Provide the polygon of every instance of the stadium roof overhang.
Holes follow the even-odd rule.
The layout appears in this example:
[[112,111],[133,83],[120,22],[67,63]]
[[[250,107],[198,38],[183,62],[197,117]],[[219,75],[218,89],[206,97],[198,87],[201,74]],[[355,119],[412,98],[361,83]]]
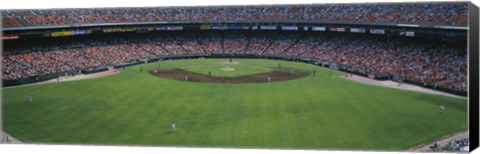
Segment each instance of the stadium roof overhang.
[[250,25],[259,24],[272,24],[276,25],[289,24],[302,24],[321,25],[319,24],[328,25],[339,25],[362,26],[379,26],[386,27],[409,28],[421,28],[428,29],[451,30],[468,30],[468,27],[458,26],[431,25],[407,24],[385,23],[359,22],[340,22],[324,21],[320,22],[316,21],[282,21],[274,20],[276,21],[262,20],[250,20],[248,21],[213,21],[209,22],[201,21],[203,22],[195,21],[188,22],[186,21],[164,22],[133,22],[111,23],[106,23],[86,24],[64,25],[40,26],[16,27],[2,28],[2,31],[14,31],[33,30],[52,29],[75,28],[103,27],[110,26],[125,26],[148,25],[160,25],[183,24],[252,24]]

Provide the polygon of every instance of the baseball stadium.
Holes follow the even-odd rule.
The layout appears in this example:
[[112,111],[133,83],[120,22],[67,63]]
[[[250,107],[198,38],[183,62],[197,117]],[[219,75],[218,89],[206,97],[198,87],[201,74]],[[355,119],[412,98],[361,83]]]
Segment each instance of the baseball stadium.
[[2,22],[2,143],[145,146],[280,149],[411,151],[435,152],[450,151],[462,152],[468,149],[467,40],[469,2],[436,2],[432,3],[385,3],[217,6],[49,9],[1,10]]

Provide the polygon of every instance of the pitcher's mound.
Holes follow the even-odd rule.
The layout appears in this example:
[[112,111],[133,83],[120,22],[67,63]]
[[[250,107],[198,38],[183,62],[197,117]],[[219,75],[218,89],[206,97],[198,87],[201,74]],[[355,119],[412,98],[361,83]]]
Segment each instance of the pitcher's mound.
[[231,64],[236,65],[240,63],[236,61],[228,62],[230,61],[226,61],[224,62],[219,63],[221,64],[225,64],[226,65]]
[[227,66],[219,69],[222,71],[234,71],[235,69]]

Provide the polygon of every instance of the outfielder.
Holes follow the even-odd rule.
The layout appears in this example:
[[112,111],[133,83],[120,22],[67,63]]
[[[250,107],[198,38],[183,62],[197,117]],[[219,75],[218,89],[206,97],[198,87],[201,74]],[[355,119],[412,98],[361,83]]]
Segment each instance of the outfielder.
[[174,131],[176,131],[176,127],[175,123],[172,123],[171,126],[172,131],[176,132]]
[[440,111],[438,112],[443,113],[445,109],[444,106],[440,106]]

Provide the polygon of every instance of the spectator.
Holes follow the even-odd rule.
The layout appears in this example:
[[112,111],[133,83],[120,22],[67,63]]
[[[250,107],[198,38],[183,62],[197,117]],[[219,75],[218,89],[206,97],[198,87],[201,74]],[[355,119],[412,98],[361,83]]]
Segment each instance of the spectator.
[[420,24],[446,25],[453,26],[467,26],[468,6],[466,2],[445,2],[441,3],[407,3],[385,4],[333,4],[311,5],[295,5],[283,6],[277,5],[269,6],[265,5],[261,6],[227,6],[205,7],[156,7],[134,8],[113,8],[91,9],[59,9],[37,10],[8,10],[2,11],[3,25],[5,27],[40,26],[103,23],[136,22],[167,22],[190,21],[253,21],[257,20],[280,21],[311,21],[364,22],[387,23]]
[[114,36],[75,40],[70,40],[22,44],[22,47],[14,47],[10,49],[5,49],[3,63],[3,80],[21,79],[32,76],[37,76],[75,70],[105,67],[109,65],[118,65],[140,60],[162,56],[187,55],[232,54],[245,54],[303,58],[313,59],[332,66],[350,68],[362,73],[390,75],[399,79],[407,79],[420,82],[426,85],[432,85],[462,91],[467,91],[467,60],[466,49],[457,45],[452,45],[441,42],[421,41],[397,38],[389,38],[374,36],[312,34],[259,32],[249,34],[229,33],[199,34],[180,33],[172,34],[153,34]]

